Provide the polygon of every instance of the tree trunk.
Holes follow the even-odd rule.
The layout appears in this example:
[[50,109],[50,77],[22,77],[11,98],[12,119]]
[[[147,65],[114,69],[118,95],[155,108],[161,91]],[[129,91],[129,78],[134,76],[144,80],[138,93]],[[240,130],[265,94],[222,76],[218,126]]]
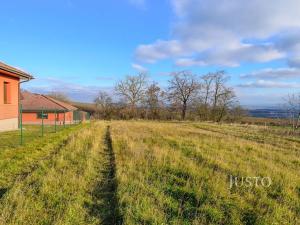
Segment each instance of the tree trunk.
[[130,115],[131,113],[130,117],[132,117],[129,119],[132,119],[136,117],[136,112],[135,108],[136,110],[135,103],[131,103],[130,106]]
[[181,119],[184,120],[185,120],[186,115],[187,103],[185,102],[183,102],[182,111]]
[[221,109],[219,116],[217,120],[217,122],[220,122],[222,119],[225,111],[225,107],[222,107],[222,111]]

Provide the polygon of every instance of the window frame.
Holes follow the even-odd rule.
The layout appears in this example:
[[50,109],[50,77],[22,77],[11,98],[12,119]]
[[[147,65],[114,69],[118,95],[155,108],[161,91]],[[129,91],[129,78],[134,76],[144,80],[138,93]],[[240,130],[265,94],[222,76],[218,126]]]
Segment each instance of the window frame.
[[45,111],[42,115],[42,112],[37,112],[36,115],[37,115],[37,119],[48,119],[48,113],[45,113]]
[[11,93],[10,82],[4,81],[3,84],[3,100],[4,104],[11,104]]

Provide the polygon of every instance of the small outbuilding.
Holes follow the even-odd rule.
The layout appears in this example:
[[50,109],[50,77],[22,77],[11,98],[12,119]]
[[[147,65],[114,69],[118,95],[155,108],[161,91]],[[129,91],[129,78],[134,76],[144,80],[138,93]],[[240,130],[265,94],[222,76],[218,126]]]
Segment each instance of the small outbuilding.
[[31,93],[27,91],[21,93],[22,118],[22,124],[41,124],[43,119],[44,124],[48,124],[50,125],[55,123],[59,125],[68,124],[72,124],[82,120],[80,113],[77,108],[68,103],[57,100],[46,95]]

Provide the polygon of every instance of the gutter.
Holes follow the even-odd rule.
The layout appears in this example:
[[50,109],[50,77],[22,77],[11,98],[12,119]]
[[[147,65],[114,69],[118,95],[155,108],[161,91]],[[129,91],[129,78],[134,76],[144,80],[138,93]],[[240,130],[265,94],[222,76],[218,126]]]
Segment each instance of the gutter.
[[9,73],[11,73],[23,78],[26,78],[29,82],[29,80],[34,79],[33,76],[22,71],[19,71],[12,68],[11,69],[9,68],[5,68],[7,67],[0,66],[0,69]]
[[20,115],[20,110],[21,102],[20,104],[21,99],[19,98],[21,98],[21,94],[20,85],[23,83],[28,82],[33,79],[35,78],[32,76],[31,77],[27,77],[27,80],[21,81],[19,82],[18,87],[18,93],[19,91],[18,96],[19,94],[18,99],[18,103],[19,107],[17,108],[19,108],[18,113],[19,117],[18,115],[18,121],[19,119],[18,124],[19,128],[20,126],[20,118],[21,120]]

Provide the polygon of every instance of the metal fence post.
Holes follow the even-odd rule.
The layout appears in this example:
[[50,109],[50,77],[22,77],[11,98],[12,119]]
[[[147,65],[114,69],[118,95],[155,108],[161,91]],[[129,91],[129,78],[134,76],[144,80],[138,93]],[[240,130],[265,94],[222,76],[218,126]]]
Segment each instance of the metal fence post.
[[78,111],[74,111],[74,118],[75,116],[74,121],[75,126],[77,123],[77,121],[78,117],[77,119],[78,115]]
[[23,131],[22,116],[22,103],[20,106],[20,110],[19,114],[20,116],[19,120],[20,124],[19,123],[20,129],[20,144],[23,145]]
[[75,117],[74,122],[75,126],[77,124],[78,116],[78,111],[74,111],[75,114],[74,115]]
[[57,131],[57,110],[55,108],[55,119],[54,117],[55,121],[55,134]]
[[78,124],[79,117],[78,116],[78,111],[76,111],[76,117],[75,124]]
[[64,129],[66,126],[65,122],[66,124],[65,117],[65,110],[64,112]]
[[77,124],[81,123],[80,122],[80,113],[81,112],[77,111]]
[[44,111],[42,108],[42,138],[44,135]]
[[90,127],[92,127],[91,114],[92,113],[88,113],[88,118],[90,123]]

